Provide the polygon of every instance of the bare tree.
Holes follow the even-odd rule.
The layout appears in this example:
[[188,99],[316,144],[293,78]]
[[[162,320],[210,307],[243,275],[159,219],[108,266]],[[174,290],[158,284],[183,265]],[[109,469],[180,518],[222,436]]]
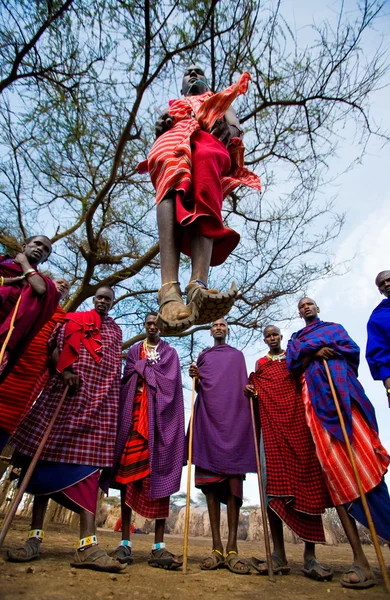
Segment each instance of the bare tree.
[[[3,3],[3,31],[0,48],[0,131],[2,152],[0,159],[0,244],[12,253],[26,234],[43,231],[51,236],[56,248],[49,268],[71,279],[73,293],[65,308],[75,310],[103,283],[117,286],[116,319],[126,330],[125,349],[143,337],[139,330],[146,310],[155,309],[159,262],[153,191],[148,179],[137,174],[137,163],[145,158],[154,138],[154,121],[169,98],[178,96],[182,71],[187,62],[199,61],[209,70],[211,86],[219,90],[233,82],[240,71],[248,70],[254,79],[249,94],[237,102],[236,108],[246,134],[247,164],[263,178],[264,195],[246,191],[233,194],[225,204],[225,223],[241,231],[241,243],[223,267],[213,270],[211,279],[221,289],[235,278],[242,294],[228,318],[239,334],[238,344],[242,347],[258,336],[264,321],[281,319],[285,298],[295,295],[315,279],[331,274],[334,268],[329,250],[343,223],[343,216],[335,214],[329,193],[322,202],[317,191],[327,185],[329,159],[337,150],[340,128],[353,125],[361,154],[370,136],[386,134],[374,127],[369,111],[370,97],[387,75],[387,56],[379,38],[376,53],[366,58],[361,51],[364,38],[383,9],[383,2],[362,2],[353,20],[343,12],[343,2],[334,29],[327,23],[311,29],[311,42],[303,44],[284,18],[280,4],[244,0],[210,0],[198,6],[184,0],[179,2],[64,0],[60,2]],[[183,334],[193,353],[196,328]],[[182,278],[188,277],[188,264],[184,261]]]

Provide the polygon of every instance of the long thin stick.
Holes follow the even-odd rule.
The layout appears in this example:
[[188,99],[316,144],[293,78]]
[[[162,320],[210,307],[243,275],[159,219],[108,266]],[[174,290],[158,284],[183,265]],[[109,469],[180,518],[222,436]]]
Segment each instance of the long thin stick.
[[390,583],[382,552],[380,547],[377,535],[365,494],[363,489],[352,448],[349,440],[339,402],[327,361],[324,358],[323,362],[338,415],[346,446],[352,468],[359,491],[362,504],[369,528],[383,578],[385,583],[386,590],[390,593]]
[[18,310],[20,302],[21,302],[21,295],[20,295],[15,305],[15,307],[10,323],[9,329],[7,333],[7,335],[2,345],[0,352],[0,365],[2,364],[5,352],[9,341],[11,337],[12,333],[14,329],[14,325]]
[[270,581],[275,582],[272,563],[270,539],[268,528],[268,522],[266,508],[266,503],[263,482],[263,477],[259,447],[256,429],[256,423],[252,396],[250,399],[250,408],[251,412],[252,426],[255,449],[258,483],[260,497],[264,539],[268,572],[268,577]]
[[189,432],[188,455],[187,487],[186,500],[186,507],[185,518],[184,535],[183,558],[183,573],[187,575],[188,549],[189,528],[190,514],[190,503],[191,481],[191,476],[193,436],[193,429],[194,407],[195,393],[196,377],[193,377],[192,382],[191,412],[190,415]]
[[34,455],[23,479],[17,494],[12,503],[11,508],[4,521],[2,529],[0,533],[0,548],[1,548],[13,519],[30,480],[35,467],[39,459],[56,420],[69,389],[69,385],[67,385],[57,405],[50,422]]

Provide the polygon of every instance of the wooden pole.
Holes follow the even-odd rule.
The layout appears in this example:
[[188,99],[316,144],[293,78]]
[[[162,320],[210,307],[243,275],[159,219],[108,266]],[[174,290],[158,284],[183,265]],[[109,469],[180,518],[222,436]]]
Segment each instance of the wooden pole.
[[250,408],[251,412],[252,426],[255,450],[257,471],[259,492],[260,497],[262,521],[263,527],[266,556],[269,580],[275,583],[275,579],[273,571],[270,538],[268,528],[268,522],[266,508],[266,503],[263,482],[263,477],[258,439],[256,429],[256,423],[253,402],[253,396],[250,399]]
[[189,429],[188,458],[187,486],[185,519],[184,534],[183,557],[183,573],[187,575],[188,551],[189,525],[190,517],[190,504],[191,482],[191,474],[193,442],[193,429],[194,407],[195,395],[196,377],[192,377],[192,386],[191,407]]
[[345,425],[344,419],[332,378],[326,359],[323,359],[324,366],[337,412],[345,442],[350,461],[355,478],[358,487],[361,500],[364,511],[368,524],[372,539],[387,592],[390,593],[390,582],[383,556],[379,543],[378,538],[367,501],[365,493],[363,489],[360,476],[357,467],[354,455]]
[[10,526],[30,480],[36,465],[41,455],[47,440],[50,434],[65,399],[69,389],[69,385],[67,385],[57,405],[53,415],[38,447],[33,457],[25,475],[22,481],[17,494],[13,500],[11,507],[4,521],[0,534],[0,549],[8,532]]
[[9,329],[7,333],[7,335],[2,345],[0,352],[0,365],[2,364],[6,349],[14,328],[15,321],[17,314],[20,302],[21,302],[21,295],[20,295],[15,305],[15,307],[10,323]]

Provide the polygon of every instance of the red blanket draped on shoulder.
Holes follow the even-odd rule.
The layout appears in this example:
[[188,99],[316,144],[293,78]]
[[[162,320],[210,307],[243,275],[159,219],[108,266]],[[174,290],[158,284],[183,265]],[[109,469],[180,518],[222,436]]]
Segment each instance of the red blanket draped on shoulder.
[[102,341],[100,329],[101,325],[101,319],[99,314],[93,309],[90,311],[75,313],[68,313],[66,317],[64,340],[64,346],[57,364],[57,371],[61,373],[67,368],[71,366],[79,357],[81,342],[96,362],[100,363],[102,359]]
[[53,315],[33,339],[14,366],[10,373],[0,385],[0,427],[12,434],[30,408],[45,385],[49,374],[48,370],[49,348],[48,342],[56,326],[64,322],[66,313],[59,305]]
[[[0,287],[0,347],[7,336],[15,305],[21,295],[21,299],[18,309],[13,332],[7,346],[9,357],[7,365],[0,377],[0,383],[9,372],[26,347],[37,333],[55,312],[59,299],[59,294],[53,281],[48,277],[39,273],[46,283],[46,293],[42,296],[37,296],[32,287],[27,283],[22,286],[18,285],[7,285]],[[18,265],[8,256],[1,256],[0,261],[0,275],[7,278],[19,276],[23,273],[22,268]]]

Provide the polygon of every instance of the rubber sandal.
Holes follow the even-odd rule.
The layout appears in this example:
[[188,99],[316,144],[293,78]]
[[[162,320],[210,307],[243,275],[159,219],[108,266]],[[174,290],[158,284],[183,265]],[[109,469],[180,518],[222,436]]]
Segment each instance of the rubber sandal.
[[[12,562],[23,563],[38,559],[40,550],[40,541],[35,542],[31,538],[25,542],[24,546],[19,547],[12,550],[8,550],[7,555],[8,561]],[[17,553],[21,552],[25,552],[25,556],[17,556]]]
[[[225,567],[231,571],[232,573],[241,575],[250,574],[250,567],[248,563],[239,557],[238,553],[234,552],[235,551],[230,551],[225,558]],[[237,568],[237,566],[239,563],[245,566],[245,570]]]
[[[272,561],[273,573],[276,574],[289,575],[291,568],[286,564],[285,564],[281,558],[273,554],[271,556]],[[268,568],[267,561],[258,559],[252,556],[248,563],[261,575],[268,575]],[[266,569],[260,569],[259,566],[264,565]]]
[[[223,568],[225,564],[225,560],[223,555],[220,551],[213,549],[210,555],[204,559],[200,565],[201,570],[205,570],[209,571],[214,570],[221,568]],[[207,560],[211,560],[212,562],[211,566],[204,566],[204,564]]]
[[89,569],[99,571],[101,572],[116,573],[123,571],[127,566],[126,564],[122,564],[110,557],[108,555],[104,550],[98,548],[86,556],[82,561],[81,556],[83,553],[75,551],[74,560],[71,564],[72,567],[82,569]]
[[163,548],[164,549],[152,550],[151,554],[148,560],[148,564],[153,567],[158,568],[163,568],[169,570],[174,570],[182,566],[183,562],[182,557],[177,557],[170,552]]
[[119,545],[114,551],[109,554],[110,557],[122,564],[125,564],[129,565],[133,563],[134,561],[132,554],[132,550],[130,546],[125,546]]
[[194,323],[195,325],[199,325],[211,323],[227,315],[233,306],[238,292],[235,281],[228,292],[210,293],[204,285],[198,282],[186,287],[187,301],[187,305],[194,303],[198,313]]
[[[369,578],[361,567],[353,565],[350,569],[343,574],[340,580],[341,586],[346,588],[353,589],[366,589],[375,586],[376,582],[374,578]],[[355,573],[359,578],[359,582],[350,582],[343,579],[344,576],[350,573]]]
[[187,304],[191,309],[191,314],[187,317],[183,319],[175,321],[171,321],[163,317],[160,311],[167,304],[171,302],[178,302],[182,303],[181,295],[177,292],[173,292],[162,297],[158,293],[159,307],[159,311],[156,320],[156,324],[162,335],[176,335],[188,329],[193,325],[194,325],[198,316],[198,311],[196,307],[193,303]]
[[[307,577],[317,581],[331,581],[334,573],[332,568],[329,569],[320,564],[316,558],[312,558],[304,563],[304,567],[300,571]],[[322,574],[321,571],[326,571],[329,572],[325,575]]]

